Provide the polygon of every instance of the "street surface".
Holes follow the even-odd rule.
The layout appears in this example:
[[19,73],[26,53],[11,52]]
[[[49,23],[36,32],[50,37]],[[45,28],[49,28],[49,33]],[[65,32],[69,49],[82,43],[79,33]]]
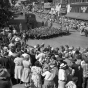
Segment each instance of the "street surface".
[[[88,47],[88,37],[85,37],[85,36],[80,36],[80,33],[74,30],[70,30],[70,32],[71,34],[66,36],[60,36],[55,38],[51,38],[51,39],[45,39],[45,40],[41,40],[41,39],[40,40],[35,40],[36,39],[32,40],[32,39],[29,39],[29,41],[27,42],[28,44],[33,46],[33,45],[36,45],[37,44],[45,43],[46,47],[47,45],[51,45],[52,47],[58,47],[62,45],[67,45],[68,44],[69,46],[75,46],[75,47],[79,47],[79,46],[83,48]],[[13,88],[25,88],[23,84],[18,84],[13,86]],[[43,19],[42,20],[36,15],[36,19],[37,21],[42,21]],[[23,19],[23,21],[20,20],[20,22],[23,22],[23,23],[25,27],[24,28],[26,28],[26,26],[25,23],[23,21],[25,20]],[[54,26],[59,27],[59,25],[55,23],[54,23]],[[22,18],[22,16],[18,18],[21,19]]]

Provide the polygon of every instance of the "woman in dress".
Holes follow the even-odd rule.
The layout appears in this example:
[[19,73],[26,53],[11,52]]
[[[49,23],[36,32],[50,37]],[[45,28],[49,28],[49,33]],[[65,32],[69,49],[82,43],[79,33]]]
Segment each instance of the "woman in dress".
[[30,79],[30,75],[31,69],[30,68],[31,64],[31,60],[29,55],[26,55],[24,58],[23,63],[23,67],[24,67],[22,75],[21,81],[25,83],[25,87],[28,87],[29,85]]
[[60,66],[58,74],[58,88],[65,88],[65,87],[67,80],[67,73],[66,75],[67,64],[63,63],[60,65]]
[[36,88],[42,88],[42,81],[41,77],[42,69],[40,64],[37,60],[35,63],[35,66],[32,66],[31,71],[32,72],[31,77],[31,87]]
[[17,84],[19,79],[20,81],[21,82],[22,73],[23,69],[23,63],[22,65],[23,58],[19,56],[21,55],[19,53],[18,56],[14,59],[15,67],[15,79],[17,80]]

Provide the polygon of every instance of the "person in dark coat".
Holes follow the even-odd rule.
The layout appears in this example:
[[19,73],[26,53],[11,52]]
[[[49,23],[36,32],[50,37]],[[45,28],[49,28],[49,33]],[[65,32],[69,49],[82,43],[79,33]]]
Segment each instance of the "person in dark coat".
[[1,64],[0,62],[0,88],[12,88],[12,84],[10,79],[10,75],[6,68],[4,68]]
[[10,74],[10,68],[11,68],[10,64],[10,60],[8,56],[6,56],[7,52],[6,55],[5,53],[3,57],[0,57],[0,59],[1,65],[7,69]]

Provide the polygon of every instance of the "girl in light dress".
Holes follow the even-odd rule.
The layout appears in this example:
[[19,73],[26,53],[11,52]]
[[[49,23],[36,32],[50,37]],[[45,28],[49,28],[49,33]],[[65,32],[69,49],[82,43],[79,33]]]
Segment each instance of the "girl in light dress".
[[23,68],[24,66],[23,71],[21,81],[25,83],[25,87],[28,87],[29,85],[30,79],[31,67],[31,60],[29,55],[27,55],[24,57],[23,64]]
[[19,80],[20,82],[21,84],[21,80],[23,68],[23,64],[22,63],[23,59],[24,58],[20,57],[20,53],[14,60],[15,66],[15,79],[17,80],[17,84]]

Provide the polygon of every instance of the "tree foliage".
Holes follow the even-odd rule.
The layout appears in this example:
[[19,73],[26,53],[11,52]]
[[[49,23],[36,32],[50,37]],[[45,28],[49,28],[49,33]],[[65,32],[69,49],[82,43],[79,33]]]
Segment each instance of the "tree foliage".
[[11,12],[9,11],[10,5],[9,0],[0,0],[0,27],[5,26],[6,25],[8,21],[11,16]]

